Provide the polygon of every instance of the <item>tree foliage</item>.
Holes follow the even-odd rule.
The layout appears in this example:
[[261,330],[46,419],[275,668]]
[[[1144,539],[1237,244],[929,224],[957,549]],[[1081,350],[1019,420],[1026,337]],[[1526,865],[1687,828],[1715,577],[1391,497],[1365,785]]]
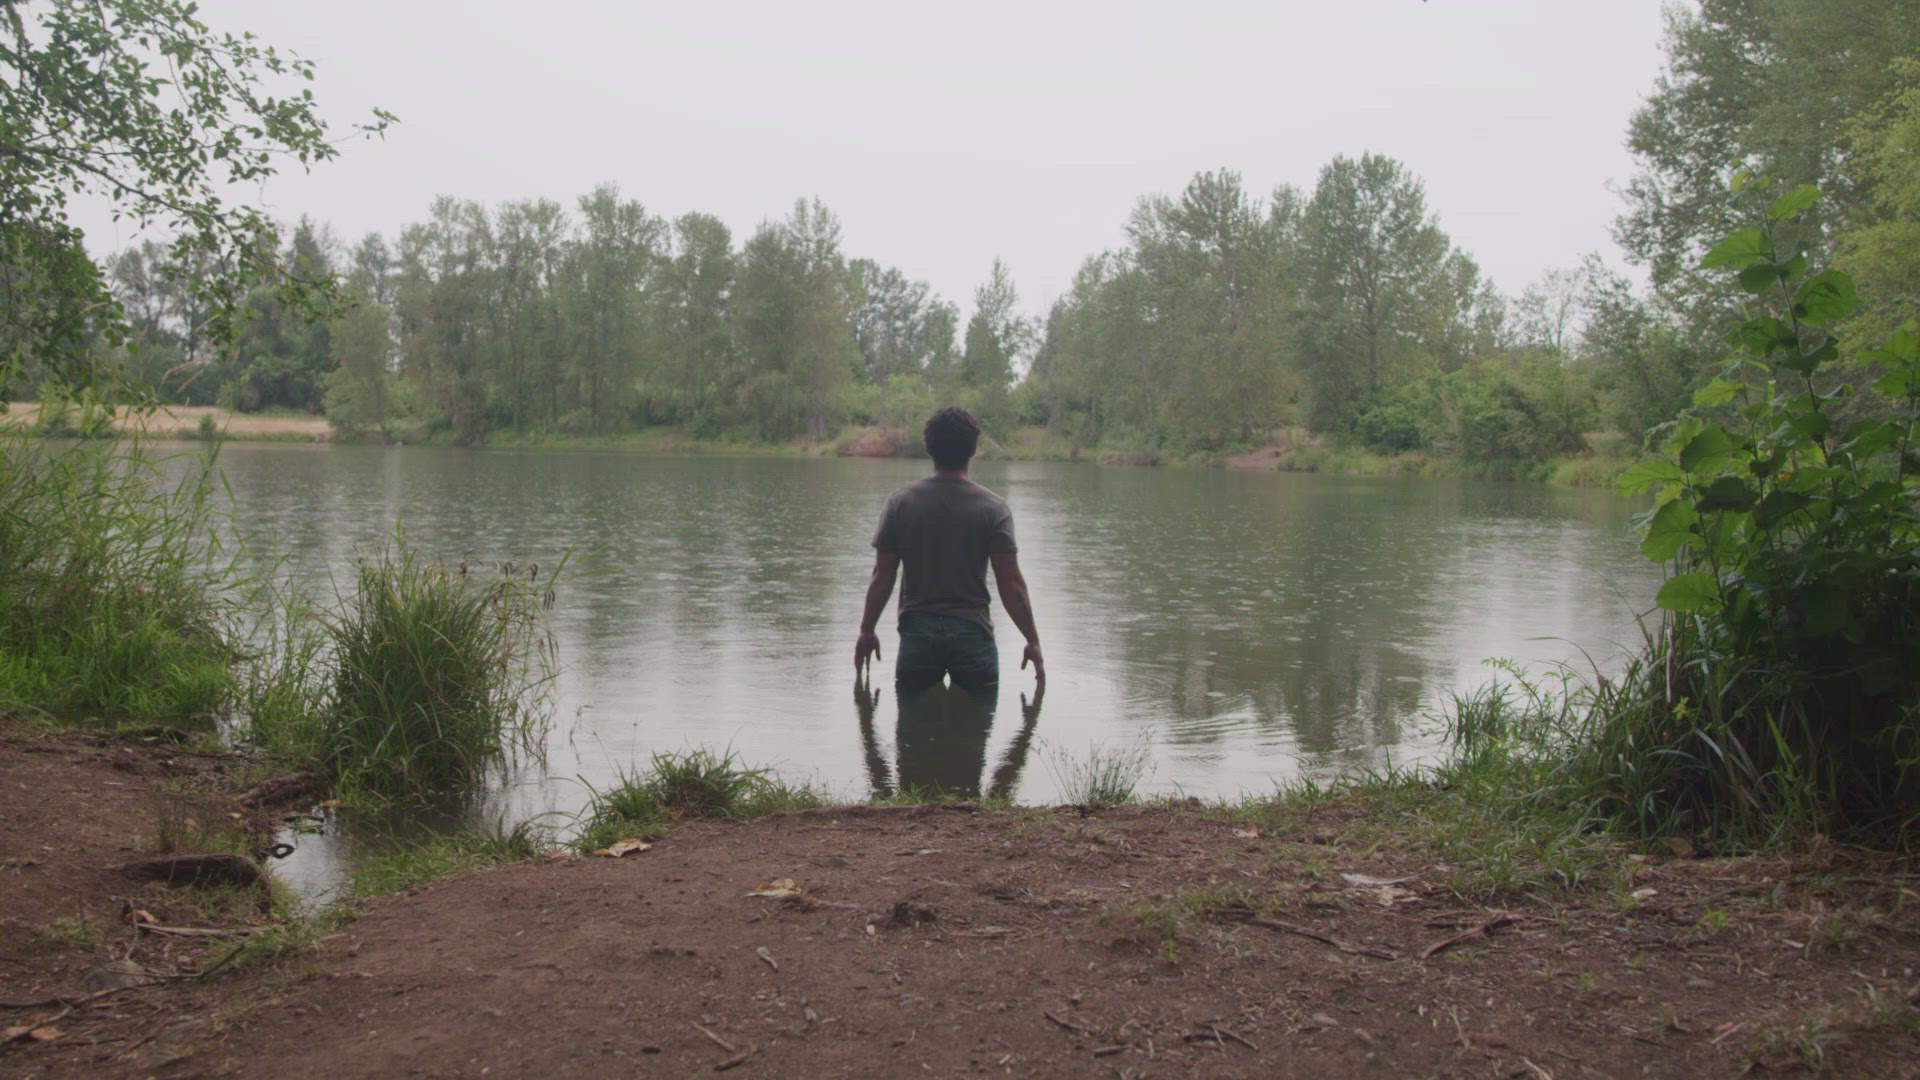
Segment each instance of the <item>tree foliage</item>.
[[[1920,699],[1920,351],[1912,322],[1860,357],[1873,375],[1858,394],[1875,400],[1866,408],[1842,409],[1856,382],[1842,378],[1836,326],[1860,305],[1853,279],[1807,258],[1808,236],[1818,231],[1817,190],[1803,186],[1757,202],[1752,191],[1733,203],[1760,219],[1712,246],[1700,268],[1727,276],[1753,302],[1748,317],[1726,337],[1736,356],[1693,397],[1693,406],[1668,428],[1664,458],[1635,467],[1621,481],[1629,492],[1653,490],[1656,504],[1643,521],[1643,554],[1674,567],[1656,600],[1672,617],[1668,633],[1685,657],[1655,717],[1664,771],[1676,774],[1661,796],[1711,815],[1741,813],[1754,804],[1779,813],[1788,799],[1804,799],[1819,816],[1854,826],[1904,826],[1920,799],[1911,768],[1920,740],[1913,713]],[[1706,736],[1685,725],[1689,708],[1711,723]],[[1703,768],[1712,759],[1732,767]]]
[[[314,77],[310,63],[262,44],[250,35],[215,32],[196,18],[194,5],[180,0],[11,0],[0,4],[0,299],[0,401],[19,375],[94,388],[113,372],[98,365],[94,342],[120,343],[127,329],[126,316],[101,266],[88,255],[70,213],[76,199],[104,199],[117,216],[170,233],[168,266],[205,311],[194,332],[213,345],[230,345],[238,315],[254,283],[271,283],[289,305],[312,305],[326,289],[277,257],[276,229],[258,209],[225,200],[225,185],[263,182],[287,163],[307,168],[338,153],[308,88],[294,86]],[[360,130],[378,133],[393,117],[378,110]]]

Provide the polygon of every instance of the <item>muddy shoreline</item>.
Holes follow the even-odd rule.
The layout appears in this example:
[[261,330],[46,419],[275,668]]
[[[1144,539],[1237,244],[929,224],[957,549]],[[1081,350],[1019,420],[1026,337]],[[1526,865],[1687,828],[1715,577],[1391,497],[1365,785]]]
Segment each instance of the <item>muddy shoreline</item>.
[[992,1074],[1030,1076],[1739,1076],[1758,1067],[1878,1076],[1919,1076],[1920,926],[1910,862],[1835,846],[1734,859],[1630,851],[1625,887],[1472,901],[1443,885],[1449,871],[1417,847],[1365,842],[1368,807],[1333,803],[1253,826],[1196,805],[1021,809],[845,807],[778,814],[752,822],[685,821],[648,850],[617,858],[559,857],[454,877],[332,913],[300,946],[200,978],[166,978],[81,1001],[116,962],[153,974],[192,975],[229,951],[228,939],[144,933],[126,912],[215,931],[270,929],[276,919],[199,886],[136,880],[118,868],[152,854],[156,802],[188,789],[236,799],[261,769],[170,745],[10,724],[0,732],[0,1028],[17,1029],[60,1012],[53,1038],[17,1037],[0,1046],[0,1076],[692,1075],[870,1076]]

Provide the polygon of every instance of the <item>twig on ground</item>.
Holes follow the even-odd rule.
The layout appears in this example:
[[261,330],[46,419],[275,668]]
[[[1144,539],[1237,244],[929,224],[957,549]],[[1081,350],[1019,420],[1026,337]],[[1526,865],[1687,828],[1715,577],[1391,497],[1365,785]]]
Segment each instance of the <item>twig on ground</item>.
[[1087,1029],[1079,1025],[1063,1019],[1048,1011],[1043,1010],[1043,1016],[1050,1021],[1063,1029],[1082,1034],[1087,1034]]
[[63,1005],[77,1007],[125,990],[136,989],[153,984],[147,983],[139,983],[126,986],[115,987],[75,997],[60,996],[29,1002],[0,1002],[0,1008],[17,1009],[41,1008],[56,1005]]
[[1525,917],[1509,914],[1501,914],[1461,933],[1431,945],[1421,953],[1422,960],[1431,958],[1455,946],[1478,936],[1490,936],[1493,931],[1522,921]]
[[249,936],[253,931],[249,928],[220,929],[189,927],[173,927],[147,923],[136,923],[136,929],[141,933],[194,938],[227,938]]
[[1342,952],[1392,961],[1399,959],[1396,955],[1384,950],[1350,944],[1326,934],[1255,914],[1251,909],[1234,907],[1213,908],[1213,913],[1216,917],[1311,939],[1334,947]]
[[750,1045],[747,1049],[715,1064],[713,1068],[716,1072],[727,1071],[744,1063],[752,1057],[757,1051],[757,1045]]
[[1257,1052],[1260,1048],[1243,1037],[1228,1029],[1212,1024],[1206,1026],[1218,1035],[1239,1043],[1248,1048]]
[[755,952],[759,959],[766,963],[773,971],[778,972],[781,968],[767,947],[763,946],[756,948]]
[[34,1032],[52,1025],[74,1012],[78,1005],[68,1004],[59,1013],[20,1028],[10,1030],[0,1042],[24,1041],[32,1038]]
[[724,1050],[730,1053],[738,1053],[738,1048],[709,1029],[696,1022],[691,1025]]

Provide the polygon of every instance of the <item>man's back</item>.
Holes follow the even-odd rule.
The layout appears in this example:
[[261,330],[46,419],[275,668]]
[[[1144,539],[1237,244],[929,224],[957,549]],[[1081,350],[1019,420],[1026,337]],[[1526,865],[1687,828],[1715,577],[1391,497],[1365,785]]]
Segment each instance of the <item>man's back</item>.
[[986,570],[991,554],[1016,551],[1011,512],[1003,498],[965,477],[936,475],[903,486],[890,498],[872,543],[877,551],[898,554],[902,567],[899,615],[920,613],[956,616],[990,626]]

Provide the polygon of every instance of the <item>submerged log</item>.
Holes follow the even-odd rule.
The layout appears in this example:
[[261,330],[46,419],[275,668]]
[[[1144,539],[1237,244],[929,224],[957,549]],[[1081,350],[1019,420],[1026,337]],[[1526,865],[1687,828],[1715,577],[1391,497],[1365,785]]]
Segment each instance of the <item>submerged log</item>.
[[300,797],[313,789],[320,779],[314,772],[302,771],[275,778],[259,784],[240,795],[237,800],[242,807],[256,808],[284,802]]
[[132,876],[179,885],[209,885],[226,884],[244,887],[267,887],[266,873],[248,857],[235,854],[198,854],[168,856],[135,860],[121,865],[117,869]]

